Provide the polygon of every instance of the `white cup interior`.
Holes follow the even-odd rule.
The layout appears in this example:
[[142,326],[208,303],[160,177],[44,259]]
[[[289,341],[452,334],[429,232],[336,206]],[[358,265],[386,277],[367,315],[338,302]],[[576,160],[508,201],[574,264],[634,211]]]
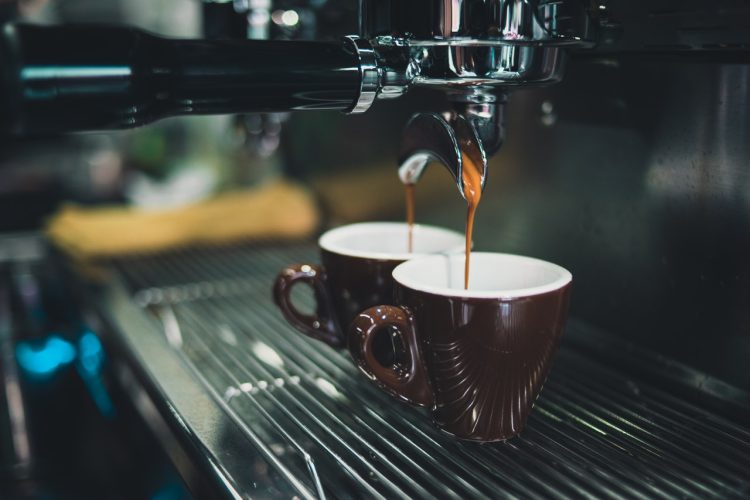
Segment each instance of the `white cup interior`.
[[394,280],[409,288],[435,294],[450,296],[488,298],[515,298],[539,294],[557,290],[569,283],[572,279],[571,273],[558,265],[534,258],[509,254],[478,252],[472,252],[470,263],[469,290],[464,290],[464,254],[426,256],[411,260],[397,266],[393,272]]
[[408,252],[408,227],[407,223],[389,222],[372,222],[355,224],[339,227],[328,231],[319,238],[319,247],[334,253],[356,257],[391,260],[407,260],[417,256],[462,251],[465,244],[465,238],[463,234],[443,228],[425,225],[415,224],[413,230],[413,252]]

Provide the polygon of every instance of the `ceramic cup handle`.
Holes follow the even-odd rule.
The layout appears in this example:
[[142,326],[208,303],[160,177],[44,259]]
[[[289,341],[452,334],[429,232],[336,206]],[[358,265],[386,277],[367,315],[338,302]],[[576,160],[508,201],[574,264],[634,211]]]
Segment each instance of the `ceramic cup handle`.
[[[329,295],[325,285],[326,277],[324,269],[320,266],[305,264],[295,264],[284,268],[279,274],[274,285],[273,293],[275,302],[288,322],[302,333],[336,348],[343,347],[344,343],[342,336],[337,329],[331,313],[331,307]],[[290,295],[293,286],[299,283],[307,283],[313,290],[316,302],[316,314],[309,315],[301,313],[292,303]]]
[[[385,305],[371,307],[359,314],[351,324],[348,335],[350,352],[361,370],[384,390],[394,396],[407,402],[421,406],[431,406],[434,400],[417,340],[417,332],[413,316],[407,308]],[[405,366],[400,365],[384,366],[375,358],[373,350],[373,343],[376,333],[387,328],[393,328],[401,338],[405,347],[407,360]]]

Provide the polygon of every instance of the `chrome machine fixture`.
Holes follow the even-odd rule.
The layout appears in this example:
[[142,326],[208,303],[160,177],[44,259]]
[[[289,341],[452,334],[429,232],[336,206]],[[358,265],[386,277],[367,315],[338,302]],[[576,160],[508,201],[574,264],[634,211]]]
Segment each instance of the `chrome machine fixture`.
[[[85,26],[53,26],[5,25],[0,36],[0,129],[18,134],[61,132],[135,127],[171,115],[319,109],[337,109],[354,114],[366,111],[377,99],[396,98],[413,86],[440,88],[448,94],[453,108],[442,115],[417,115],[406,127],[400,161],[402,181],[415,182],[430,158],[443,162],[455,177],[461,193],[462,150],[486,170],[486,158],[500,147],[503,135],[503,106],[510,88],[559,82],[562,74],[566,46],[592,46],[592,11],[582,0],[409,0],[362,0],[360,16],[360,36],[347,37],[340,43],[252,40],[167,40],[132,29]],[[238,13],[247,2],[233,2]],[[268,2],[263,2],[263,11],[267,13]]]
[[[450,170],[463,197],[462,151],[483,169],[482,188],[486,182],[487,158],[499,149],[504,137],[503,109],[511,88],[555,83],[561,79],[565,60],[564,46],[592,46],[592,20],[584,2],[577,0],[459,0],[449,1],[421,0],[406,2],[394,0],[365,0],[362,5],[361,32],[385,60],[378,68],[381,81],[374,92],[378,99],[401,94],[410,85],[445,89],[453,108],[441,115],[431,113],[415,115],[405,129],[399,159],[401,180],[405,183],[415,183],[430,160],[440,161]],[[401,61],[400,81],[394,82],[393,74],[396,61]]]

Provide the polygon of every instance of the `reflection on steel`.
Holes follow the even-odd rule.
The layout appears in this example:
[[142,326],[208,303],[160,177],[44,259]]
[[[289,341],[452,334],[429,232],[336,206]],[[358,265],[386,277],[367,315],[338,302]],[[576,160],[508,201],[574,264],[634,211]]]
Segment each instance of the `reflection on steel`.
[[415,0],[405,3],[400,0],[364,0],[361,9],[361,30],[366,36],[386,42],[396,33],[407,35],[414,45],[443,45],[447,46],[484,45],[505,45],[536,46],[547,44],[554,46],[575,45],[590,45],[593,34],[592,14],[596,12],[594,8],[578,0],[471,0],[451,1]]
[[[0,282],[0,377],[2,377],[2,392],[0,402],[4,403],[0,408],[4,414],[2,420],[7,422],[8,428],[0,427],[0,442],[2,446],[0,453],[0,466],[3,472],[7,473],[16,478],[24,477],[29,474],[32,466],[32,453],[27,426],[25,404],[14,353],[14,346],[12,330],[12,312],[10,302],[10,291],[4,284]],[[0,280],[5,280],[4,276],[0,275]]]
[[399,177],[404,184],[416,184],[428,163],[438,161],[446,167],[454,178],[460,195],[465,197],[463,169],[464,155],[481,168],[481,188],[484,189],[487,177],[487,163],[489,155],[497,151],[502,143],[504,127],[502,121],[505,96],[500,96],[499,102],[495,102],[495,96],[487,95],[493,101],[482,103],[474,103],[460,102],[455,104],[459,111],[449,112],[443,116],[433,113],[419,113],[413,116],[407,124],[403,134],[399,155]]
[[165,336],[169,344],[173,347],[178,348],[182,347],[183,342],[182,335],[179,325],[172,308],[168,304],[159,308],[157,312],[163,324]]
[[[645,174],[646,187],[654,193],[677,199],[693,195],[705,199],[750,201],[750,178],[747,172],[747,160],[750,156],[750,145],[747,140],[750,130],[750,118],[745,111],[750,105],[750,65],[723,65],[715,68],[709,83],[699,85],[699,76],[695,75],[695,81],[683,93],[691,99],[691,105],[687,110],[682,95],[666,99],[664,105],[667,111],[659,115],[659,140],[654,142],[648,170]],[[704,118],[686,127],[684,123],[686,113]]]
[[373,48],[367,40],[354,36],[349,36],[344,39],[349,41],[354,52],[359,56],[360,80],[361,80],[359,94],[350,112],[353,113],[362,113],[368,110],[372,105],[376,98],[381,86],[381,71],[378,66],[377,55]]
[[[241,391],[241,393],[246,395],[262,415],[267,418],[268,422],[276,428],[302,456],[308,467],[319,497],[321,498],[325,497],[322,487],[314,462],[304,448],[292,438],[289,435],[268,413],[257,401],[254,397],[252,391]],[[180,327],[170,307],[159,308],[159,315],[166,328],[174,329],[180,332]],[[183,358],[198,379],[206,380],[189,358]],[[299,491],[307,498],[313,498],[304,486],[296,484],[297,482],[295,478],[288,476],[291,483],[296,485]],[[224,407],[233,417],[234,421],[240,421],[240,425],[244,427],[246,424],[241,421],[241,419],[235,416],[230,408]],[[230,402],[231,398],[225,396],[218,399],[224,402],[223,406]],[[268,385],[255,381],[256,386],[266,389]],[[182,344],[177,345],[171,342],[170,345],[179,348]],[[180,339],[182,339],[182,333],[177,333]],[[167,339],[171,335],[165,332]],[[245,384],[238,384],[240,387]],[[216,397],[219,393],[214,393]],[[253,433],[248,428],[248,432]],[[238,393],[232,393],[233,396]]]
[[482,86],[512,86],[551,83],[561,80],[565,60],[564,46],[591,47],[592,43],[592,19],[590,10],[577,0],[534,1],[518,0],[464,0],[460,2],[436,2],[432,0],[413,0],[409,2],[394,0],[365,0],[361,5],[361,34],[379,48],[403,47],[417,66],[411,84],[452,89]]
[[[659,388],[664,379],[631,378],[614,369],[607,359],[589,359],[574,347],[584,328],[573,321],[551,374],[522,435],[505,443],[485,445],[458,441],[439,432],[424,413],[389,398],[358,374],[348,356],[294,333],[271,303],[269,287],[277,270],[292,261],[307,261],[317,253],[313,246],[293,247],[236,245],[210,250],[182,250],[163,255],[135,256],[112,263],[134,295],[141,290],[187,290],[199,283],[221,283],[231,278],[247,284],[241,294],[214,285],[212,294],[179,293],[179,301],[169,302],[166,293],[156,294],[172,308],[184,343],[174,348],[154,332],[132,333],[134,317],[120,311],[149,311],[111,300],[110,316],[134,350],[148,349],[159,362],[145,368],[159,372],[175,357],[189,368],[189,376],[154,381],[160,384],[196,384],[249,440],[212,440],[206,444],[220,469],[228,473],[236,495],[257,495],[252,482],[269,474],[276,474],[275,493],[282,496],[360,496],[394,498],[437,497],[496,497],[581,496],[604,497],[744,496],[750,489],[745,467],[750,459],[750,430],[747,418],[734,421],[701,407],[699,398],[685,399]],[[250,443],[259,450],[271,469],[232,467],[230,457],[246,453]],[[207,426],[220,435],[232,432],[229,427],[217,427],[215,412],[208,421],[176,413],[197,437]],[[179,398],[180,394],[166,390],[166,398]]]

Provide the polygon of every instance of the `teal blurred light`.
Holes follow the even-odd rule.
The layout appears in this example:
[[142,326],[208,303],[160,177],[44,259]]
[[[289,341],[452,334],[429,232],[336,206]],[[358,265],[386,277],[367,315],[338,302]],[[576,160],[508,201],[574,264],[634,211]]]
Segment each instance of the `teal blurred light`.
[[33,376],[39,376],[43,377],[50,376],[61,367],[69,364],[75,360],[76,356],[76,349],[71,343],[54,334],[43,341],[27,341],[19,342],[16,347],[16,358],[21,369]]
[[78,359],[77,368],[94,402],[102,414],[108,417],[113,417],[115,414],[115,408],[104,383],[101,373],[104,364],[105,354],[102,344],[96,334],[89,330],[85,330],[78,341]]
[[96,335],[92,331],[88,331],[80,337],[78,344],[78,352],[79,360],[82,370],[87,374],[91,376],[99,374],[104,360],[104,352],[102,344]]
[[49,379],[63,367],[76,361],[76,367],[94,402],[102,414],[109,417],[114,416],[115,412],[114,406],[102,378],[102,370],[105,358],[104,350],[100,340],[92,331],[86,329],[79,338],[76,345],[56,335],[52,335],[43,340],[38,339],[19,342],[16,347],[16,358],[19,366],[24,372],[37,379]]

